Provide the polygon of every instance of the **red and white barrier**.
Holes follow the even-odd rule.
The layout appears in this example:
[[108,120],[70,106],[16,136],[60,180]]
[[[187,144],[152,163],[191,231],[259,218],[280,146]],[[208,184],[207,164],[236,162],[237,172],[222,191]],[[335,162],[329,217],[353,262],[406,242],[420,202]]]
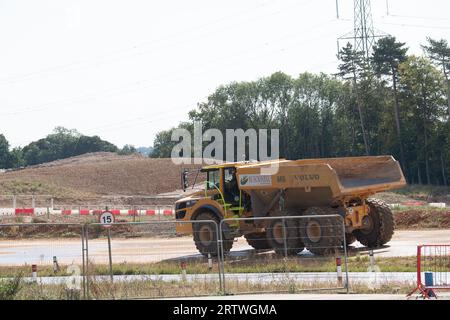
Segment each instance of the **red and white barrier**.
[[[0,216],[37,216],[50,214],[51,215],[100,215],[107,210],[96,209],[85,209],[81,208],[77,209],[34,208],[33,208],[0,208]],[[111,212],[113,215],[122,216],[151,216],[160,215],[169,216],[174,215],[174,210],[166,207],[156,207],[153,209],[111,209],[107,211]]]
[[413,294],[418,293],[425,299],[433,298],[437,298],[436,291],[450,291],[450,244],[437,244],[433,245],[417,245],[417,257],[416,270],[417,274],[416,279],[417,284],[415,289],[406,296],[410,298]]

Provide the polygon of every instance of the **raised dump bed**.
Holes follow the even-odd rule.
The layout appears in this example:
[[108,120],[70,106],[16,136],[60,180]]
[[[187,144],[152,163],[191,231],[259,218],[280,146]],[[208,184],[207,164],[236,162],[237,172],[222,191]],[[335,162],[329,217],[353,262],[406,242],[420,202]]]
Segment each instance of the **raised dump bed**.
[[336,173],[339,184],[340,194],[349,194],[362,191],[373,193],[404,186],[406,182],[399,164],[392,156],[371,156],[366,157],[333,158],[314,160],[302,160],[296,161],[299,165],[310,162],[321,163],[330,166],[332,170]]
[[[399,164],[392,156],[369,156],[365,157],[332,158],[297,160],[284,160],[254,164],[240,165],[236,168],[241,190],[259,194],[259,198],[269,200],[273,196],[269,193],[282,189],[287,193],[286,200],[288,206],[301,207],[308,207],[312,205],[326,205],[342,198],[368,196],[379,192],[404,186],[406,182]],[[269,170],[272,165],[273,171]]]

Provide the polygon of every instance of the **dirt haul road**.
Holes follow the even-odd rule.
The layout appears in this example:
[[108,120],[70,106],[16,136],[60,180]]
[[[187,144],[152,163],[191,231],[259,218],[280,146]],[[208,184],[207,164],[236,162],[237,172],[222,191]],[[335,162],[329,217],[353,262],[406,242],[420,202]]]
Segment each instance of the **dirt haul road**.
[[[41,239],[37,240],[0,240],[0,266],[25,264],[52,265],[54,255],[60,264],[81,264],[81,241],[77,239]],[[143,263],[182,258],[191,258],[200,257],[191,237],[181,237],[177,238],[134,238],[130,239],[112,238],[112,258],[114,264],[123,263]],[[450,230],[420,230],[408,231],[398,230],[392,239],[385,247],[374,250],[376,256],[416,256],[416,245],[423,244],[450,243]],[[108,263],[108,248],[107,239],[89,240],[88,252],[90,262],[104,264]],[[252,248],[247,244],[244,238],[239,238],[233,247],[231,254],[235,256],[244,256],[252,252]],[[356,242],[349,251],[351,255],[358,251],[363,253],[368,251]],[[301,254],[310,254],[305,251]]]

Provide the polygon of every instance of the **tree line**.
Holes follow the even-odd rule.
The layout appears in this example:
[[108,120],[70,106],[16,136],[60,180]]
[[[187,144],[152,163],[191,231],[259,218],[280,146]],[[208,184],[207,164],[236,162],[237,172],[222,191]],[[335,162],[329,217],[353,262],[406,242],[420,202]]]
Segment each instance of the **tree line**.
[[83,135],[74,129],[70,130],[62,127],[57,127],[53,132],[44,138],[29,144],[22,148],[18,147],[11,149],[9,143],[3,134],[0,134],[0,168],[6,169],[13,168],[18,168],[26,166],[39,164],[92,152],[114,152],[122,155],[136,153],[137,151],[135,147],[131,145],[125,145],[122,149],[109,142],[104,140],[97,136],[89,136]]
[[[356,52],[350,43],[339,51],[340,62],[337,73],[333,75],[304,73],[295,78],[280,72],[254,81],[230,83],[219,87],[193,110],[189,114],[189,121],[180,123],[179,127],[193,131],[193,121],[202,121],[204,129],[216,128],[225,133],[226,129],[241,128],[245,130],[251,128],[280,129],[280,156],[289,159],[391,154],[400,161],[406,178],[411,183],[447,185],[450,180],[450,49],[447,41],[428,38],[426,44],[422,46],[424,52],[422,56],[410,55],[405,43],[400,42],[393,36],[378,40],[369,59],[361,52]],[[171,141],[173,128],[158,133],[154,141],[152,157],[170,157],[172,148],[177,142]]]

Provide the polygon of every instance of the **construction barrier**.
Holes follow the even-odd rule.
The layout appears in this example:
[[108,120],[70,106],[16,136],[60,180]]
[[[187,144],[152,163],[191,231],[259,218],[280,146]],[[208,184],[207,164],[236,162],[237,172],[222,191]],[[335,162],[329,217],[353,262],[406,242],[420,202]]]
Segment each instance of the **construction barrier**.
[[417,248],[417,275],[416,279],[417,285],[413,291],[407,295],[409,297],[416,293],[421,294],[423,298],[427,299],[430,298],[437,298],[437,291],[450,290],[450,244],[442,244],[438,245],[419,245]]
[[[222,246],[220,261],[223,291],[224,294],[234,294],[280,292],[292,293],[306,291],[320,291],[324,290],[349,292],[349,280],[347,264],[347,249],[345,237],[345,227],[343,218],[338,215],[316,215],[312,216],[290,216],[239,218],[230,218],[221,220],[218,228]],[[227,239],[227,229],[242,222],[253,224],[263,223],[267,225],[266,233],[254,233],[238,239],[237,243]],[[305,242],[306,228],[312,228],[318,225],[322,227],[322,232],[327,232],[313,247],[306,248]],[[314,270],[319,271],[324,264],[334,266],[334,272],[310,272]],[[236,274],[235,269],[255,270]],[[229,250],[222,250],[226,246]]]
[[152,216],[159,215],[170,216],[174,215],[174,211],[172,207],[170,208],[163,206],[156,206],[152,209],[107,209],[109,210],[101,209],[87,209],[81,208],[77,209],[51,208],[0,208],[0,216],[38,216],[50,214],[51,215],[99,215],[106,211],[110,211],[113,215],[122,216]]
[[[200,232],[196,225],[209,225],[217,234],[218,226],[216,221],[206,220],[182,221],[178,222],[172,220],[114,223],[106,228],[100,223],[85,224],[84,244],[84,256],[86,275],[86,291],[88,299],[122,299],[145,298],[181,297],[215,295],[219,294],[222,290],[220,269],[217,258],[203,256],[199,254],[191,237],[182,239],[177,236],[175,227],[176,223],[190,224],[195,233]],[[219,251],[219,243],[215,241],[216,250]]]
[[2,255],[0,255],[0,265],[3,269],[2,280],[20,276],[22,280],[21,289],[15,298],[19,300],[64,299],[79,299],[86,298],[84,270],[85,263],[84,258],[84,225],[77,223],[15,223],[11,224],[0,224],[0,241],[2,248]]
[[[228,233],[230,225],[255,218],[223,219],[220,224],[213,220],[176,221],[168,220],[137,222],[113,222],[109,224],[93,223],[44,223],[0,224],[0,238],[6,248],[0,258],[0,266],[16,266],[7,270],[4,276],[12,279],[21,270],[25,272],[26,288],[18,298],[31,299],[41,298],[37,294],[57,299],[117,299],[179,297],[251,292],[291,292],[325,290],[348,291],[347,256],[342,218],[334,215],[322,216],[291,216],[258,218],[282,222],[274,225],[274,239],[279,245],[276,250],[269,249],[255,250],[247,245],[243,237],[237,238],[230,253],[226,249],[231,243],[221,236]],[[304,226],[308,219],[326,220],[320,225],[332,227],[332,237],[339,241],[328,241],[322,246],[315,246],[324,254],[313,254],[306,252],[293,256],[292,251],[297,248],[293,243],[292,222]],[[191,235],[184,237],[176,233],[175,224],[191,224],[194,238],[203,241],[210,253],[199,254]],[[320,272],[323,264],[329,264],[331,272]],[[28,282],[39,283],[39,290],[33,290],[33,286]],[[266,240],[253,238],[254,242]],[[28,244],[22,246],[20,240]]]

